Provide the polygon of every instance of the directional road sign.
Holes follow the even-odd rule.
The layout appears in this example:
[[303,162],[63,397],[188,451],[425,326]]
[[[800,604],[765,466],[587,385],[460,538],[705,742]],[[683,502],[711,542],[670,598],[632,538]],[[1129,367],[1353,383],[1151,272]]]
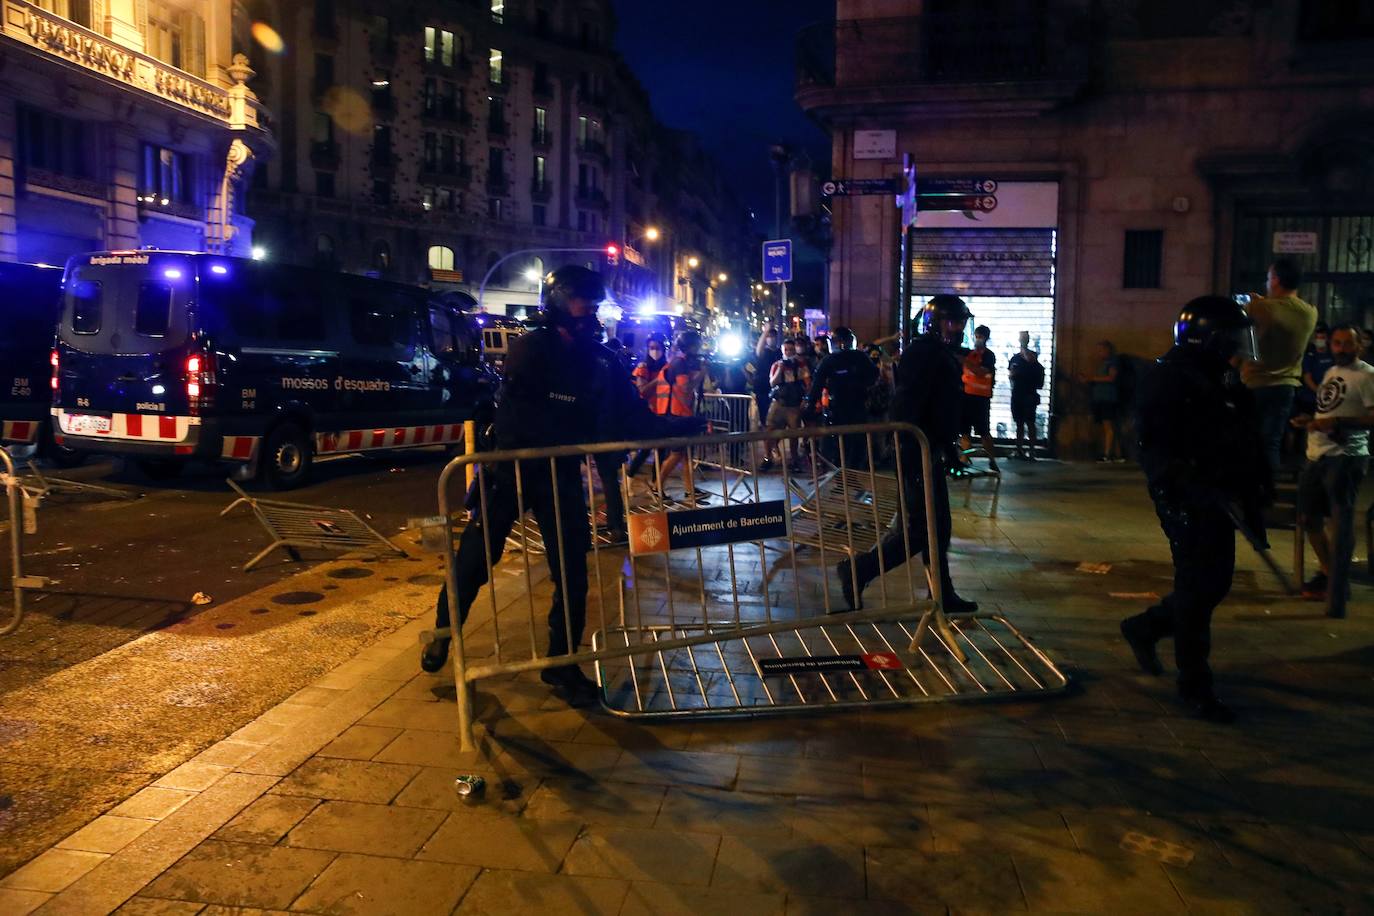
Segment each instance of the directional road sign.
[[884,195],[898,193],[898,179],[888,178],[880,179],[839,179],[823,182],[820,188],[825,196],[834,196]]
[[787,239],[764,241],[762,248],[763,281],[770,283],[786,283],[792,281],[792,241]]
[[922,178],[919,185],[919,193],[924,196],[942,194],[981,195],[995,194],[999,184],[996,180],[984,178]]
[[[990,212],[997,207],[997,196],[989,194],[960,194],[927,195],[922,193],[917,196],[916,202],[918,211],[924,212],[933,211],[973,211]],[[926,187],[923,181],[921,187]]]

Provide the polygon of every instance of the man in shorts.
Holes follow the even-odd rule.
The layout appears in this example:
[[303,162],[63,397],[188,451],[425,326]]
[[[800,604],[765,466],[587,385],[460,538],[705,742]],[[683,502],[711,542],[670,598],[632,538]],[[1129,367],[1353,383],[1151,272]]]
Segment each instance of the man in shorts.
[[[798,355],[796,342],[790,338],[783,341],[782,356],[771,368],[770,375],[772,398],[766,422],[767,430],[787,430],[801,428],[802,403],[811,384],[811,373],[809,367]],[[778,439],[767,442],[767,454],[761,469],[767,470],[772,467],[778,455]],[[790,470],[799,470],[796,440],[788,440]]]
[[[1298,515],[1320,563],[1321,571],[1303,586],[1303,596],[1315,600],[1327,599],[1327,616],[1344,618],[1349,597],[1349,573],[1355,541],[1355,503],[1369,463],[1369,431],[1374,425],[1374,367],[1360,359],[1359,329],[1351,323],[1334,328],[1328,341],[1335,364],[1326,371],[1317,394],[1315,415],[1301,415],[1292,419],[1293,425],[1308,430],[1306,463],[1299,479]],[[1335,537],[1328,538],[1328,523]]]

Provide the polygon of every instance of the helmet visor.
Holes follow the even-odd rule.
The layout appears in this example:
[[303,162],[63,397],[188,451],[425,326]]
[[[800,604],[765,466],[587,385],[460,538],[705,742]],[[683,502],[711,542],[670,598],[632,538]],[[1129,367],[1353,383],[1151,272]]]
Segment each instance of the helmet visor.
[[1229,358],[1238,358],[1242,361],[1252,361],[1258,359],[1258,351],[1256,335],[1253,326],[1222,330],[1217,332],[1215,345],[1221,348],[1225,356]]

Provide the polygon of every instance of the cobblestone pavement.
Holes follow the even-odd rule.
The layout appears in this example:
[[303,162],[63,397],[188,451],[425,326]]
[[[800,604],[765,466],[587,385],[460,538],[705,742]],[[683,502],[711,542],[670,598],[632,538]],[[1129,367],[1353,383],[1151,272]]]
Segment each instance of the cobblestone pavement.
[[[1074,676],[1070,694],[1033,701],[842,711],[784,718],[639,724],[560,705],[531,674],[483,681],[476,692],[482,751],[459,753],[451,677],[418,674],[416,642],[424,620],[407,624],[122,802],[0,882],[0,913],[240,913],[242,908],[328,913],[744,913],[1105,912],[1350,913],[1374,911],[1374,748],[1368,739],[1374,722],[1374,605],[1368,585],[1357,585],[1351,620],[1329,621],[1317,606],[1281,596],[1253,554],[1242,548],[1234,596],[1219,610],[1213,635],[1220,690],[1242,715],[1229,729],[1188,719],[1173,702],[1170,682],[1135,672],[1116,623],[1168,588],[1167,552],[1135,470],[1042,464],[1011,471],[992,516],[987,481],[956,485],[955,577],[961,591],[1016,622]],[[489,788],[479,804],[464,805],[451,786],[458,773],[482,773]],[[1272,536],[1281,557],[1291,542],[1282,531]]]

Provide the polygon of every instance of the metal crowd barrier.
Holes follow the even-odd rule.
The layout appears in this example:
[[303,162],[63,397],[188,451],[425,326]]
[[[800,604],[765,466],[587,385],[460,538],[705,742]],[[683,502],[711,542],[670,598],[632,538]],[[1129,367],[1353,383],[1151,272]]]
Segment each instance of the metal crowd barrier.
[[50,581],[43,577],[25,575],[23,569],[23,546],[28,520],[27,515],[35,511],[38,495],[27,490],[18,476],[12,456],[7,448],[0,447],[0,462],[3,466],[0,481],[4,485],[8,510],[8,525],[10,533],[10,586],[13,598],[13,607],[8,623],[0,627],[0,636],[7,635],[16,631],[22,622],[25,612],[24,591],[42,589]]
[[[478,493],[467,543],[468,637],[459,626],[429,632],[425,638],[451,637],[462,747],[473,748],[471,685],[481,679],[572,664],[594,664],[603,707],[618,716],[654,717],[762,715],[787,710],[1050,694],[1065,689],[1068,679],[1052,660],[1000,614],[944,616],[938,545],[924,554],[920,576],[913,560],[889,569],[880,553],[864,609],[846,611],[836,563],[877,544],[883,534],[900,540],[903,556],[912,554],[907,515],[923,502],[927,543],[937,545],[929,443],[916,427],[886,423],[492,452],[454,458],[440,475],[438,515],[451,516],[453,479],[475,464]],[[738,501],[710,507],[666,505],[636,492],[627,508],[630,546],[613,550],[564,527],[598,513],[598,495],[587,483],[595,453],[684,447],[718,469],[709,486],[728,496],[730,453],[740,456],[749,471],[747,493]],[[526,550],[496,575],[506,535],[529,508],[555,528],[542,539],[554,548],[553,578],[567,605],[571,562],[587,562],[586,626],[591,646],[584,649],[567,613],[559,624],[572,654],[548,657],[543,652],[543,590]],[[834,436],[862,436],[866,454],[874,454],[875,439],[891,445],[896,475],[848,467],[843,448],[834,481],[853,498],[816,497],[819,475],[799,492],[789,471],[759,475],[763,447],[770,441],[799,438],[812,450]],[[452,527],[444,528],[449,619],[459,621],[460,573]],[[919,460],[923,490],[908,494],[902,464]],[[806,492],[821,506],[820,524],[807,523]],[[588,555],[571,558],[563,548],[568,542],[586,545]],[[485,599],[471,584],[478,573],[489,583]],[[903,452],[914,441],[920,455]]]
[[368,551],[377,556],[387,553],[404,556],[404,551],[350,510],[253,497],[230,479],[227,483],[239,496],[219,514],[222,518],[240,505],[247,505],[273,539],[273,543],[259,552],[242,568],[248,572],[275,550],[284,549],[293,561],[301,562],[298,548],[330,550],[339,552]]

